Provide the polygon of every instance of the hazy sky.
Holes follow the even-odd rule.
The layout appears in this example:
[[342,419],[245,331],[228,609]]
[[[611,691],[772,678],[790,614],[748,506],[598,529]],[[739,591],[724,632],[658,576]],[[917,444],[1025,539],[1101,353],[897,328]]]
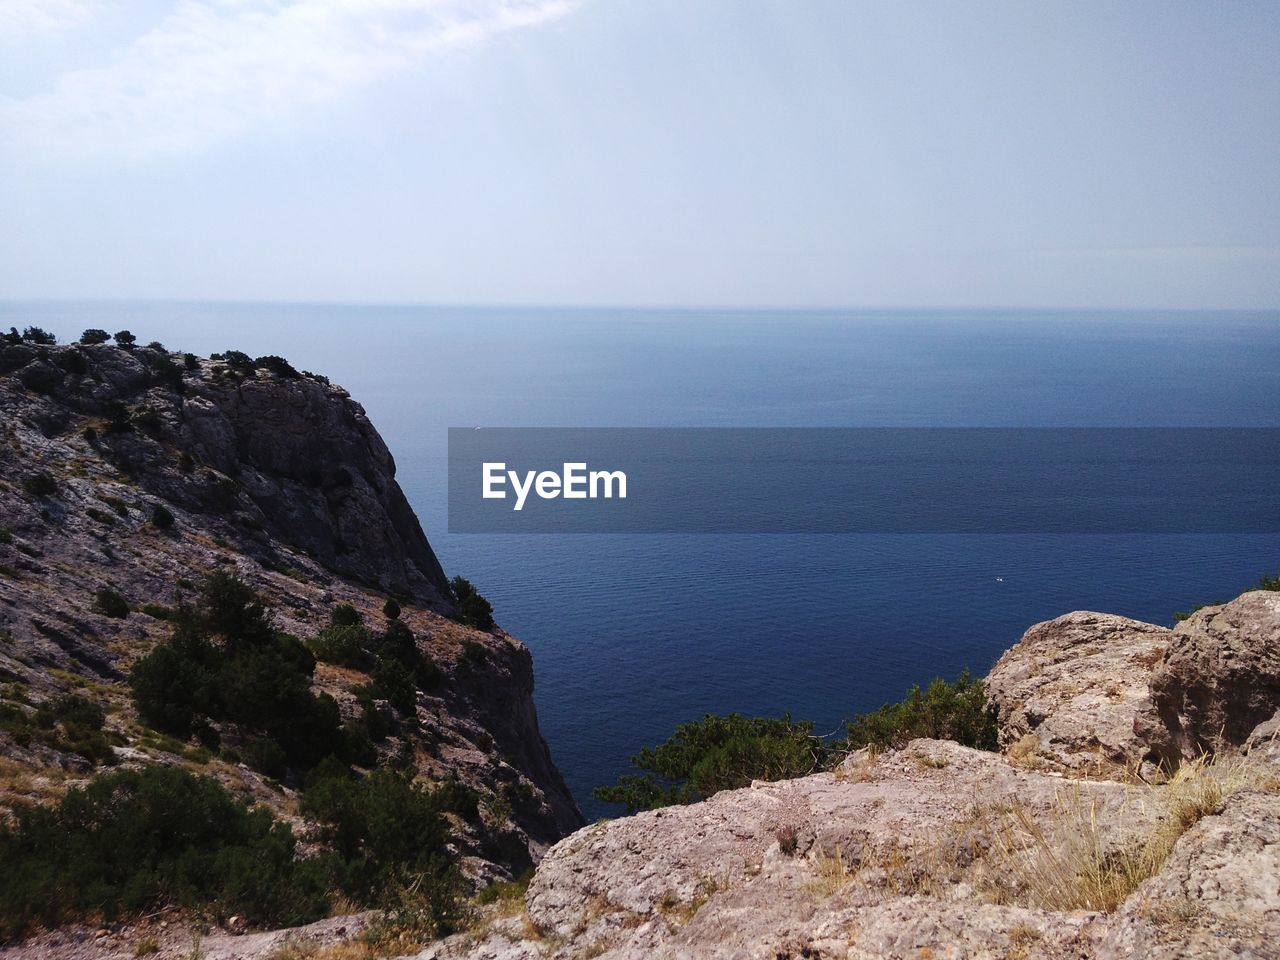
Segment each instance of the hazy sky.
[[1239,2],[731,0],[0,0],[0,297],[114,297],[576,304],[1177,306],[1280,307],[1280,1]]

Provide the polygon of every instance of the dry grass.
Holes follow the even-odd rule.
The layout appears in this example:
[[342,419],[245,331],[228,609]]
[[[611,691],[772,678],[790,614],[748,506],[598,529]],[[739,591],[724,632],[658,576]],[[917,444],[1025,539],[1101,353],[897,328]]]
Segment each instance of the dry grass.
[[839,781],[857,783],[870,781],[874,779],[874,768],[882,751],[879,747],[873,744],[860,750],[851,752],[835,767],[834,772],[835,779]]
[[[1006,815],[993,834],[995,898],[1026,902],[1040,908],[1064,911],[1084,909],[1111,912],[1143,882],[1160,870],[1180,837],[1233,793],[1264,787],[1271,774],[1263,765],[1245,756],[1201,759],[1184,764],[1167,784],[1137,794],[1123,810],[1104,811],[1099,801],[1077,785],[1060,794],[1050,816],[1040,823],[1019,805]],[[1133,838],[1126,846],[1117,847],[1115,837],[1127,834]]]
[[814,877],[809,889],[825,897],[833,897],[847,889],[854,881],[856,869],[850,869],[843,856],[841,848],[837,845],[833,854],[821,853],[813,861]]

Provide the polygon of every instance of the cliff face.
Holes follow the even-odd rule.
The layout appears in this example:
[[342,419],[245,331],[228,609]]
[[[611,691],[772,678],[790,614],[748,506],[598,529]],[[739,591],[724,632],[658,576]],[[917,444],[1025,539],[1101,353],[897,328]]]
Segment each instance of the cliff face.
[[[257,373],[241,377],[224,365],[198,360],[190,371],[183,357],[143,348],[126,350],[111,346],[47,348],[23,344],[5,347],[0,365],[10,391],[4,413],[40,431],[30,453],[101,459],[138,489],[198,517],[201,529],[222,534],[264,559],[282,544],[307,555],[329,569],[379,589],[406,596],[437,609],[448,609],[445,576],[396,480],[392,456],[360,406],[343,390],[318,379]],[[97,436],[84,440],[83,427],[93,427]],[[11,391],[19,385],[27,389],[18,400]]]
[[[427,782],[457,777],[481,796],[479,816],[454,824],[454,841],[466,872],[479,879],[517,875],[582,820],[537,729],[530,652],[502,631],[478,631],[449,619],[451,600],[444,573],[396,481],[393,458],[360,407],[340,388],[280,365],[275,373],[146,348],[46,347],[25,343],[0,346],[0,706],[12,716],[29,715],[51,697],[74,690],[103,704],[117,761],[183,764],[273,807],[282,816],[296,816],[294,785],[267,780],[242,764],[161,739],[138,723],[125,684],[132,663],[172,632],[163,610],[193,600],[198,582],[215,569],[233,572],[267,600],[276,626],[307,641],[323,628],[336,604],[351,603],[375,632],[385,629],[384,601],[394,594],[419,648],[442,672],[438,686],[418,693],[413,717],[379,703],[393,732],[376,744],[380,761],[408,767]],[[87,759],[47,738],[19,738],[0,724],[0,807],[47,800],[90,772]],[[319,663],[314,686],[336,698],[344,717],[359,714],[356,690],[369,678],[358,671]],[[109,616],[94,599],[103,587],[118,593],[130,607],[125,616]]]

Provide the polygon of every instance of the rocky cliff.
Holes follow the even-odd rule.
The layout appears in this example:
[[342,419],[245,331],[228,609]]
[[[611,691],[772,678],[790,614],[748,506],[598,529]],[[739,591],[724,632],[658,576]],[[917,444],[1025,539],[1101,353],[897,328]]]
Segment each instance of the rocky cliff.
[[[395,479],[395,462],[361,407],[340,388],[272,357],[256,364],[237,354],[210,361],[153,347],[59,346],[11,341],[0,346],[0,706],[9,723],[0,725],[0,809],[50,800],[90,774],[93,761],[54,737],[18,736],[20,725],[59,695],[72,690],[106,707],[106,733],[117,762],[179,764],[216,778],[297,821],[295,782],[275,782],[226,755],[159,736],[139,723],[125,684],[132,664],[172,632],[168,613],[193,599],[200,579],[217,570],[230,571],[263,596],[276,627],[307,641],[318,633],[338,604],[351,604],[375,632],[385,627],[384,602],[394,596],[419,649],[443,675],[431,691],[420,690],[410,717],[380,702],[391,732],[376,745],[380,761],[410,768],[424,782],[456,777],[480,796],[479,816],[454,823],[454,842],[467,874],[486,880],[517,875],[582,820],[537,729],[530,652],[502,630],[480,631],[450,619],[451,595],[444,573]],[[358,713],[357,689],[369,679],[357,670],[321,663],[315,670],[315,689],[332,695],[346,717]],[[124,600],[123,610],[103,607],[104,589]]]

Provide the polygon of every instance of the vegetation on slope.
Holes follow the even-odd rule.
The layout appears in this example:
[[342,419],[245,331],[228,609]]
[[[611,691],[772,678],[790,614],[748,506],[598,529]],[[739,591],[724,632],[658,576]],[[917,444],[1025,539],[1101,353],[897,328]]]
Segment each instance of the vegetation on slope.
[[812,733],[813,723],[792,720],[789,715],[777,718],[707,715],[699,721],[679,725],[672,737],[657,747],[646,747],[630,761],[641,773],[623,774],[614,785],[597,787],[592,794],[602,801],[622,804],[629,813],[703,800],[720,791],[748,786],[753,780],[774,781],[802,776],[833,766],[850,751],[865,747],[892,748],[919,737],[947,739],[978,749],[996,750],[996,718],[987,710],[984,684],[965,671],[951,684],[937,677],[924,689],[914,686],[903,700],[856,717],[847,724],[847,738],[829,743]]

